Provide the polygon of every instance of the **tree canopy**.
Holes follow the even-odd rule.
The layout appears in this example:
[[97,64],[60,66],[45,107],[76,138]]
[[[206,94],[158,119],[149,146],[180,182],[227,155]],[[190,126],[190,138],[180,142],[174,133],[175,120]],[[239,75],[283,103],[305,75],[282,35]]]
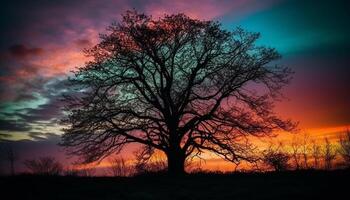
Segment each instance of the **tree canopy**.
[[67,147],[70,153],[81,156],[85,162],[97,161],[113,153],[118,153],[126,145],[132,143],[141,143],[150,153],[156,149],[164,152],[168,160],[168,169],[170,173],[184,173],[184,162],[189,156],[198,155],[205,151],[211,151],[229,161],[236,162],[243,160],[254,161],[250,151],[253,147],[249,141],[248,136],[262,137],[272,135],[275,130],[291,131],[296,125],[289,120],[281,120],[273,111],[273,102],[281,96],[280,91],[289,81],[291,77],[290,69],[271,63],[281,56],[275,49],[255,45],[255,41],[259,38],[259,34],[245,31],[240,28],[230,31],[224,30],[218,22],[193,19],[183,14],[169,15],[157,19],[132,11],[127,11],[120,23],[114,23],[108,29],[108,34],[101,35],[101,42],[85,52],[93,59],[76,71],[74,77],[70,79],[70,87],[80,92],[78,95],[70,95],[65,98],[67,102],[66,110],[69,115],[62,121],[68,126],[64,131],[61,144]]

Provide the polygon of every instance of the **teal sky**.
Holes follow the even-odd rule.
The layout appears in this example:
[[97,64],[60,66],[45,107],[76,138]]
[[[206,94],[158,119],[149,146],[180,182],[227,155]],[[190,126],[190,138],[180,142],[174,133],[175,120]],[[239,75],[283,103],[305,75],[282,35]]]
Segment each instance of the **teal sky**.
[[265,9],[241,18],[236,19],[232,19],[229,14],[220,18],[225,26],[229,29],[239,25],[248,30],[260,32],[262,36],[259,43],[277,48],[282,55],[287,56],[302,54],[317,54],[328,53],[336,55],[340,53],[343,54],[349,52],[350,36],[349,16],[350,10],[350,3],[347,1],[309,1],[311,0],[301,1],[292,0],[290,1],[282,1],[272,6]]

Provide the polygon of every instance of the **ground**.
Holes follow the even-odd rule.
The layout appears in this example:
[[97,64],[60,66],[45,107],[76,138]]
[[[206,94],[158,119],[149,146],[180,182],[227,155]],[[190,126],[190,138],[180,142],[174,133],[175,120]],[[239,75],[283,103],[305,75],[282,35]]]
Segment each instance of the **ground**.
[[183,177],[170,177],[163,175],[147,175],[129,178],[107,177],[64,177],[30,176],[26,175],[11,177],[0,177],[0,186],[3,199],[72,199],[76,200],[81,199],[85,200],[100,199],[119,199],[166,200],[179,199],[183,200],[208,199],[275,199],[348,199],[345,195],[350,196],[348,191],[349,189],[350,171],[301,171],[297,172],[292,172],[275,173],[237,174],[203,174],[187,175]]

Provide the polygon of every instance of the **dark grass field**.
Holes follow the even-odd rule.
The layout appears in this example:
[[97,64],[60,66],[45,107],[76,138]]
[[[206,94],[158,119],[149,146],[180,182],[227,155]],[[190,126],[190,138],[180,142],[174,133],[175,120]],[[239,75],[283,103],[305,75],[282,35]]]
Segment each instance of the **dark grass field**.
[[84,200],[97,199],[140,199],[145,200],[150,199],[154,200],[177,199],[188,200],[193,199],[270,199],[331,199],[350,199],[350,171],[333,171],[329,172],[323,171],[292,171],[294,172],[274,173],[238,174],[197,174],[187,175],[183,177],[170,177],[163,175],[146,175],[129,178],[99,177],[66,177],[30,176],[26,175],[11,177],[1,177],[0,181],[1,195],[2,199],[72,199],[76,200],[80,199]]

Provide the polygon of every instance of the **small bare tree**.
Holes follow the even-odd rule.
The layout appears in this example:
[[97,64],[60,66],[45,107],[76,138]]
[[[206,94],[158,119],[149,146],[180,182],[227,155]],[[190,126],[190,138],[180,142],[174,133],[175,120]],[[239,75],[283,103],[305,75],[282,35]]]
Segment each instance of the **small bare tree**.
[[319,160],[321,156],[321,146],[317,144],[315,140],[312,140],[312,146],[311,151],[312,149],[313,165],[314,169],[320,168],[319,167]]
[[10,167],[10,172],[12,176],[15,175],[15,161],[18,159],[16,154],[12,146],[10,145],[8,145],[6,151],[6,159],[8,160]]
[[308,161],[309,154],[310,150],[310,137],[308,133],[304,133],[302,137],[303,137],[302,140],[301,150],[301,154],[303,159],[303,165],[304,169],[308,169],[309,168]]
[[325,143],[323,155],[324,157],[324,166],[325,170],[329,170],[332,169],[332,164],[333,160],[336,158],[336,152],[334,147],[330,142],[328,138],[325,138]]
[[287,170],[289,166],[288,161],[290,160],[290,156],[286,153],[281,150],[282,143],[281,145],[281,142],[277,148],[272,147],[274,146],[272,145],[270,145],[267,150],[266,149],[263,153],[263,157],[262,159],[265,164],[271,167],[276,171],[285,171]]
[[[4,144],[0,142],[0,176],[5,174],[5,170],[6,171],[5,169],[6,161],[7,160],[6,158]],[[0,138],[1,140],[1,136]]]
[[348,129],[345,135],[340,137],[339,140],[339,149],[338,151],[341,156],[343,159],[346,167],[349,168],[350,168],[350,132]]
[[291,157],[294,163],[294,165],[297,171],[298,170],[300,169],[300,155],[301,147],[299,138],[296,136],[294,136],[291,143]]
[[63,167],[55,158],[51,157],[40,157],[42,158],[27,160],[24,163],[24,164],[28,169],[31,173],[41,175],[58,175],[62,173],[63,171]]

